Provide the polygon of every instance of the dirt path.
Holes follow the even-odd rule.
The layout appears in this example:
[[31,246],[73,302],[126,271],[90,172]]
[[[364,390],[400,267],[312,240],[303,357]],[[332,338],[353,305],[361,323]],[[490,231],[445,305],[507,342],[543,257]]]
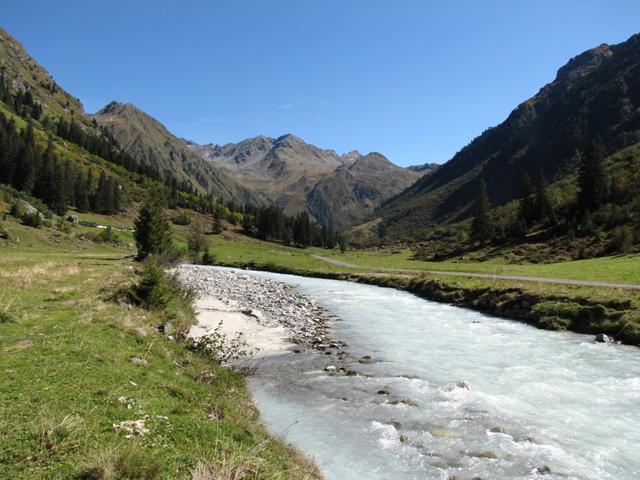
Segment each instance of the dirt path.
[[427,273],[440,275],[459,276],[491,279],[520,281],[562,284],[584,286],[615,288],[632,289],[640,289],[640,285],[615,282],[606,282],[583,280],[575,280],[544,277],[511,275],[503,275],[475,272],[427,270],[413,269],[378,268],[358,265],[326,257],[319,255],[313,254],[310,256],[334,265],[343,267],[377,271],[408,273]]

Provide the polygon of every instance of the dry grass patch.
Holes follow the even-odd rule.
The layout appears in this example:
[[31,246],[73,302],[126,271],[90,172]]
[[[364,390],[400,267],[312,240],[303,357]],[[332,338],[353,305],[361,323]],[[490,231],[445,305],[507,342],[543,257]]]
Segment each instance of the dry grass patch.
[[77,448],[85,431],[85,422],[81,417],[74,415],[67,415],[61,419],[59,419],[47,413],[42,413],[35,422],[33,428],[33,432],[39,444],[46,450],[61,449],[68,450]]

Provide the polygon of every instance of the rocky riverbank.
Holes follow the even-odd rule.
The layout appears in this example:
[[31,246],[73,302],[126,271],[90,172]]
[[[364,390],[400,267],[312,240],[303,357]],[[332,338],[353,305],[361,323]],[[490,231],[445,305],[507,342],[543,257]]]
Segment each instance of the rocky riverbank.
[[329,341],[327,330],[328,313],[313,300],[302,295],[292,286],[270,279],[247,275],[238,272],[219,270],[208,267],[193,265],[183,265],[173,270],[179,281],[196,294],[195,306],[198,322],[190,331],[190,337],[197,339],[213,332],[220,326],[222,332],[228,337],[241,335],[250,351],[268,353],[289,348],[292,344],[319,345]]

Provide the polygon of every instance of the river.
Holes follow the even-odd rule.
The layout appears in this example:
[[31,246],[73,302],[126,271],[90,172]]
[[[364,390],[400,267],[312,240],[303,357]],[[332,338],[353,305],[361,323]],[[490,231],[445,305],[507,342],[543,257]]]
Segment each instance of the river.
[[[640,478],[640,350],[632,346],[594,344],[592,336],[540,330],[521,323],[499,319],[464,309],[427,301],[402,291],[354,283],[258,272],[249,273],[293,284],[338,317],[330,323],[333,338],[347,342],[349,356],[339,361],[336,355],[311,350],[268,357],[248,383],[270,433],[280,435],[314,459],[327,480],[374,479],[519,479],[523,478],[617,480]],[[357,376],[331,376],[323,370],[328,364],[357,371]],[[358,363],[363,355],[371,355],[373,363]]]

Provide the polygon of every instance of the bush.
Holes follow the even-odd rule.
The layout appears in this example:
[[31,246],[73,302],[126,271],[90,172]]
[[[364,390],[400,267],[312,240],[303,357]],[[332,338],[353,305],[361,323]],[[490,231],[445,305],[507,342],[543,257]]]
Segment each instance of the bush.
[[211,334],[206,335],[199,338],[191,345],[191,349],[205,356],[214,362],[222,364],[238,360],[252,354],[241,332],[232,337],[227,336],[222,330],[222,322],[220,322]]
[[41,228],[43,225],[43,220],[39,212],[36,211],[32,213],[26,213],[22,215],[22,222],[24,225],[36,228]]
[[105,243],[117,243],[119,242],[118,238],[113,229],[110,226],[105,229],[102,229],[99,235],[98,236],[98,241]]
[[175,215],[172,219],[172,223],[176,225],[189,225],[191,222],[191,217],[186,213],[188,212],[182,212],[177,215]]
[[71,233],[72,229],[72,225],[63,218],[60,218],[56,223],[56,228],[57,230],[67,234]]
[[22,219],[25,213],[23,207],[18,202],[14,202],[11,206],[10,213],[12,216],[18,219]]
[[634,237],[632,230],[626,226],[621,227],[617,227],[613,230],[611,238],[609,242],[608,249],[611,252],[625,253],[629,253],[633,249]]
[[132,290],[132,300],[139,305],[149,309],[164,309],[171,300],[173,294],[170,283],[164,272],[159,264],[149,260],[145,265],[141,280]]
[[203,254],[202,259],[202,264],[205,265],[213,265],[216,261],[215,255],[212,254],[208,248]]
[[208,250],[208,242],[205,236],[199,231],[194,229],[195,230],[190,231],[189,235],[187,239],[187,246],[192,260],[196,261],[200,258],[200,253]]
[[156,261],[147,261],[144,268],[140,282],[131,288],[128,295],[131,302],[148,309],[160,312],[164,315],[166,322],[171,324],[180,334],[184,334],[194,322],[195,316],[192,307],[194,296],[193,292],[183,287],[174,276],[167,275]]

